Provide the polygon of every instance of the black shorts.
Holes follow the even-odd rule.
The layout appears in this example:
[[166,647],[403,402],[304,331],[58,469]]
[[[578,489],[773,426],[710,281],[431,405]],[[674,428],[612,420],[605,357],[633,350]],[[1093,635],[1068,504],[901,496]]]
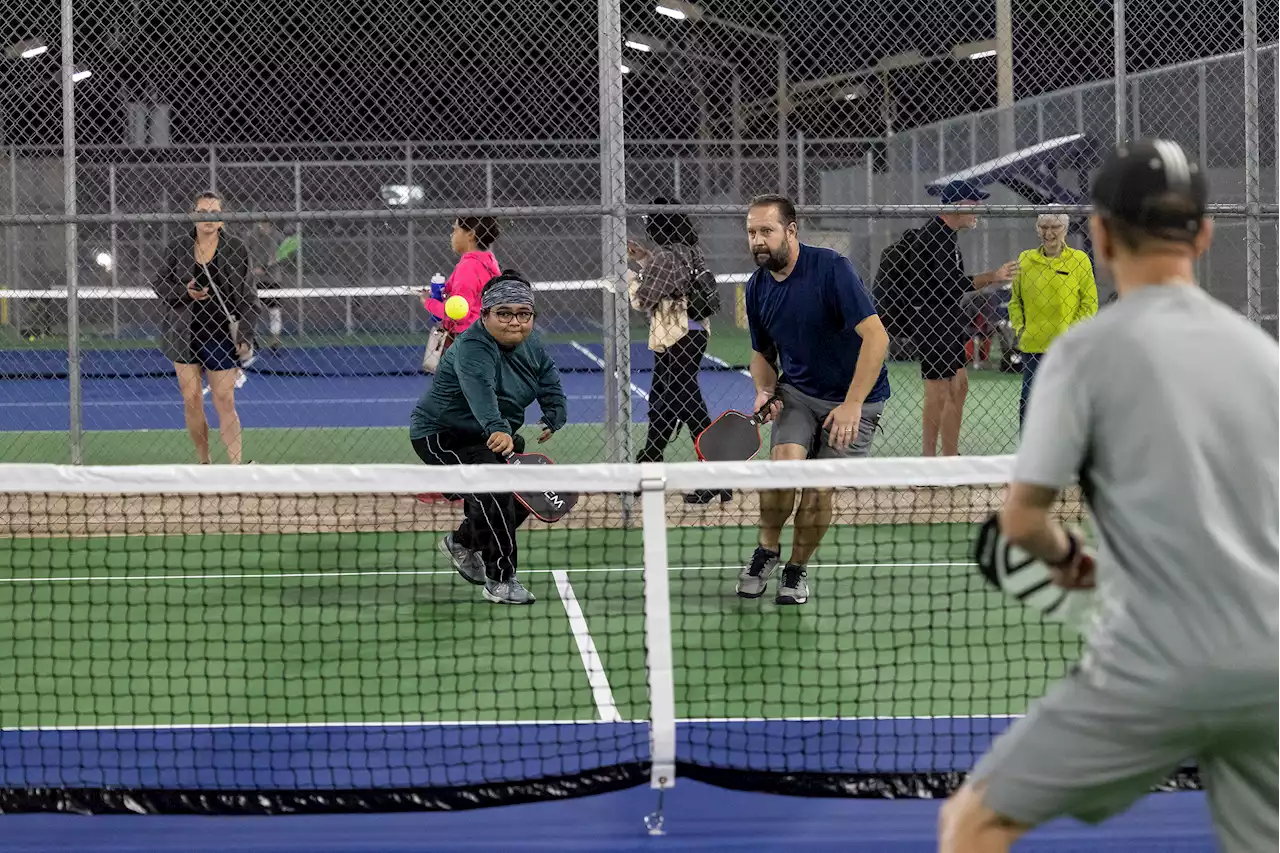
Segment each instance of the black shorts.
[[222,338],[205,339],[201,337],[195,337],[192,341],[193,360],[177,363],[198,365],[208,371],[226,371],[236,369],[241,367],[236,347],[229,338]]
[[940,335],[931,335],[918,342],[918,350],[922,378],[926,380],[946,380],[952,378],[967,365],[966,340],[962,332]]

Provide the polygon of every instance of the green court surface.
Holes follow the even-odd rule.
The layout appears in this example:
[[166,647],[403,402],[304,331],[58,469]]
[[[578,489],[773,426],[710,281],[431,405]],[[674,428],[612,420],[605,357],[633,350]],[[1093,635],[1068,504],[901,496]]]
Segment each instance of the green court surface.
[[[616,528],[529,530],[521,533],[522,577],[539,600],[525,609],[490,605],[451,569],[435,547],[439,532],[142,535],[75,538],[11,538],[0,541],[0,677],[0,727],[403,721],[585,720],[647,717],[641,530]],[[679,718],[967,716],[1017,713],[1076,657],[1076,646],[1054,627],[1032,622],[985,588],[967,561],[973,528],[967,524],[838,526],[830,532],[810,573],[814,597],[803,607],[778,607],[770,597],[749,601],[734,595],[735,574],[754,546],[754,528],[712,525],[672,529],[670,540],[671,615]]]

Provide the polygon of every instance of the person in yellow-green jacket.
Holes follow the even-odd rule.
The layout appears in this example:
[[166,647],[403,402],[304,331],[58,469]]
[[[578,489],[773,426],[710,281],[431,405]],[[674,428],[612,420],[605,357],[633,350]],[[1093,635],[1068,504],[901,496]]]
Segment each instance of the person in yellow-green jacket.
[[1018,271],[1012,281],[1009,316],[1023,355],[1022,386],[1019,408],[1019,424],[1023,422],[1036,371],[1051,342],[1075,323],[1096,314],[1098,307],[1097,290],[1091,262],[1087,254],[1066,244],[1069,220],[1065,214],[1042,214],[1037,219],[1037,231],[1042,243],[1039,248],[1021,252]]

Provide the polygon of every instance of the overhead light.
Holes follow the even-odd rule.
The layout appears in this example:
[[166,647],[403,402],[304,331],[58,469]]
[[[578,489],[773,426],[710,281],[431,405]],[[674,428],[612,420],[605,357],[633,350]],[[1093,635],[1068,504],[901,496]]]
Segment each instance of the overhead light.
[[952,57],[958,61],[963,60],[976,60],[994,57],[997,53],[997,45],[994,39],[984,40],[956,45],[952,50]]
[[380,192],[381,199],[388,207],[397,208],[405,208],[420,207],[425,200],[425,189],[419,185],[388,184],[381,187]]
[[625,75],[631,73],[631,67],[625,64],[621,64],[620,67],[621,73]]
[[114,262],[111,254],[107,252],[103,251],[97,253],[95,257],[95,262],[104,269],[110,271]]
[[857,85],[844,87],[836,91],[835,95],[837,99],[848,101],[853,101],[867,97],[867,91],[864,85],[859,84]]
[[645,53],[662,53],[669,49],[667,43],[661,39],[642,33],[632,32],[627,34],[624,44],[631,49]]
[[695,22],[702,20],[704,13],[703,9],[696,4],[682,0],[659,0],[655,7],[655,11],[659,14],[679,21],[688,20]]
[[28,39],[16,43],[5,49],[5,56],[10,59],[29,59],[37,57],[47,52],[49,48],[41,39]]
[[87,69],[74,69],[71,78],[73,83],[78,83],[92,76],[91,70]]

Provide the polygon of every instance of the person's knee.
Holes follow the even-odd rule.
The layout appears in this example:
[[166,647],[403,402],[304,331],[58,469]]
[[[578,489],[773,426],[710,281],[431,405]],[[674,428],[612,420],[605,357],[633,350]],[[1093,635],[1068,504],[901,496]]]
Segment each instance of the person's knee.
[[1001,816],[984,804],[981,788],[966,784],[946,800],[939,812],[939,853],[1002,853],[1009,850],[1014,842],[1025,832],[1025,828]]
[[183,389],[182,397],[184,408],[188,414],[199,413],[203,413],[203,398],[202,391],[198,385],[194,390],[187,389]]
[[211,396],[215,409],[218,414],[220,419],[224,420],[232,418],[236,416],[234,393],[234,389],[221,389],[211,392]]
[[967,395],[968,387],[967,373],[962,369],[950,382],[948,390],[950,399],[953,403],[963,403]]
[[788,443],[774,446],[771,451],[771,459],[774,461],[790,461],[805,460],[808,455],[807,449],[801,445]]
[[823,489],[809,488],[802,491],[800,502],[801,509],[807,510],[822,509],[831,506],[833,493],[831,489]]

